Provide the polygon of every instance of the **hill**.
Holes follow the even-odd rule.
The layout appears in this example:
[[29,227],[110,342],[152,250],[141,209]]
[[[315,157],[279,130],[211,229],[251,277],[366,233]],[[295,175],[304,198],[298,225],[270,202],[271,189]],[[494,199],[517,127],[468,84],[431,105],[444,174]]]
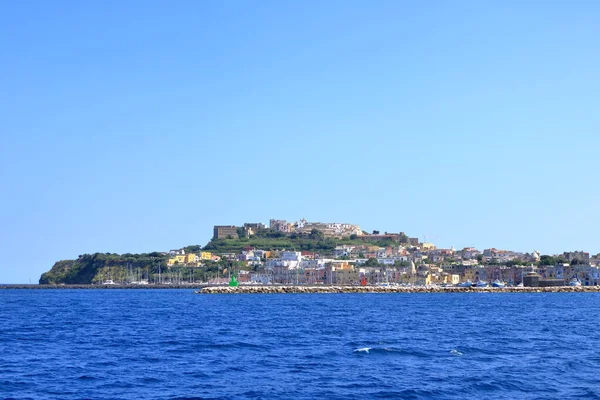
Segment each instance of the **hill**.
[[371,245],[383,247],[391,245],[398,244],[389,239],[384,239],[374,238],[370,240],[368,236],[355,236],[344,238],[336,238],[326,237],[319,232],[315,232],[310,234],[300,235],[296,234],[286,235],[279,233],[268,233],[254,235],[246,238],[213,239],[202,249],[218,253],[237,253],[249,247],[265,250],[311,251],[322,254],[330,254],[338,245]]
[[166,262],[167,256],[160,253],[138,254],[125,254],[121,255],[112,253],[96,253],[94,254],[85,254],[80,256],[75,260],[63,260],[56,262],[50,270],[42,274],[39,283],[44,284],[83,284],[100,283],[107,279],[111,279],[117,281],[125,280],[127,274],[129,273],[144,277],[150,277],[158,271],[158,267]]
[[[98,284],[110,279],[116,282],[126,282],[134,280],[145,280],[149,282],[158,282],[159,271],[162,271],[163,277],[168,276],[172,281],[174,276],[201,280],[222,266],[209,262],[206,268],[188,268],[180,266],[167,267],[168,255],[159,252],[134,254],[97,253],[80,255],[76,260],[65,260],[57,261],[48,272],[41,274],[39,284]],[[308,234],[295,234],[285,235],[279,232],[266,231],[250,237],[223,239],[213,239],[204,247],[197,245],[188,246],[183,248],[186,253],[196,253],[202,249],[218,254],[229,253],[238,253],[249,247],[268,250],[309,251],[324,255],[330,255],[337,245],[373,245],[382,247],[397,244],[390,239],[364,236],[354,236],[342,239],[326,237],[319,231],[315,231]]]

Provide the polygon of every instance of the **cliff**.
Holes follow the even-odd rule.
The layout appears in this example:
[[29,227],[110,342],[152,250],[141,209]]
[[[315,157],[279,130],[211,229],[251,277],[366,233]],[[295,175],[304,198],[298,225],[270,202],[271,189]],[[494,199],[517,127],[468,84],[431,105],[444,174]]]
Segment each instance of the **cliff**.
[[82,254],[75,260],[63,260],[56,262],[50,270],[42,274],[38,284],[85,284],[100,283],[108,279],[116,280],[124,280],[128,274],[135,274],[139,277],[148,277],[154,274],[160,264],[164,264],[167,257],[160,253],[136,254],[126,254],[122,255],[107,253]]

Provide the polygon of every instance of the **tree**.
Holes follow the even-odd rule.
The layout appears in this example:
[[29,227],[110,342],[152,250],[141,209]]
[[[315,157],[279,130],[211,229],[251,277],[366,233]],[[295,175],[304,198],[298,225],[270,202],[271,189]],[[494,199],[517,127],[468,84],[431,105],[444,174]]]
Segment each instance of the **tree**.
[[324,233],[319,230],[315,228],[314,227],[311,231],[310,236],[309,234],[310,239],[320,239],[324,238]]
[[406,261],[402,261],[396,260],[394,263],[394,267],[406,267],[410,265],[410,263]]
[[550,266],[556,264],[556,260],[554,257],[547,255],[542,255],[540,258],[539,266],[540,265]]
[[371,267],[379,266],[379,264],[376,258],[369,258],[364,264],[364,266]]
[[349,238],[351,239],[349,240],[355,240],[359,237],[355,234],[351,234]]
[[408,243],[409,239],[407,235],[403,232],[400,232],[399,237],[400,244],[401,243]]
[[[203,246],[197,245],[190,245],[183,248],[186,253],[195,253],[200,251],[202,247]],[[156,252],[154,253],[150,253],[149,256],[154,257],[155,257],[157,253]]]
[[381,232],[377,230],[373,230],[372,233],[374,235],[379,235],[380,233]]

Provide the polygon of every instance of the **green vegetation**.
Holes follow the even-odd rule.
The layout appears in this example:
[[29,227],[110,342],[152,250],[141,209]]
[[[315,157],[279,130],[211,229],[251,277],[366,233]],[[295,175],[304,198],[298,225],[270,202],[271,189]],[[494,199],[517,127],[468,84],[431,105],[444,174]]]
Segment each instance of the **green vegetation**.
[[[186,254],[189,253],[197,253],[201,251],[202,250],[202,246],[200,245],[191,245],[183,247],[183,251],[184,250]],[[153,254],[155,253],[150,253]]]
[[138,276],[151,277],[157,272],[160,265],[164,266],[168,257],[157,252],[152,253],[136,254],[126,254],[100,253],[80,255],[76,260],[64,260],[56,262],[50,271],[43,273],[39,281],[40,284],[83,284],[100,283],[107,279],[111,279],[115,281],[125,280],[128,272],[134,274],[135,272]]
[[217,253],[236,253],[241,251],[246,248],[251,247],[266,250],[312,251],[318,253],[330,253],[339,245],[352,245],[356,246],[365,245],[370,245],[384,247],[397,244],[393,242],[389,239],[368,241],[350,237],[341,239],[331,238],[325,237],[319,230],[314,230],[308,234],[298,234],[294,233],[289,235],[279,232],[273,232],[269,230],[263,230],[248,238],[244,237],[237,239],[212,239],[202,250],[211,251]]
[[555,257],[547,255],[541,255],[540,260],[538,264],[542,266],[547,266],[559,264],[567,263],[567,261],[562,255]]
[[[242,264],[235,261],[205,262],[202,268],[187,267],[177,264],[171,267],[166,266],[169,256],[158,252],[139,254],[128,254],[100,253],[80,255],[76,260],[64,260],[56,262],[49,272],[42,274],[39,284],[99,284],[107,280],[118,282],[129,282],[135,280],[145,280],[151,283],[160,281],[171,280],[207,280],[214,277],[222,276],[230,271],[238,271],[243,268]],[[217,254],[228,253],[238,253],[247,248],[270,250],[308,251],[326,255],[332,253],[337,245],[369,245],[383,247],[397,244],[388,239],[378,240],[370,240],[354,235],[341,239],[326,237],[321,231],[314,229],[309,233],[303,234],[293,233],[289,235],[263,228],[250,237],[241,234],[239,238],[212,239],[206,246],[192,245],[183,248],[186,253],[198,253],[203,250],[210,251]]]
[[[100,253],[80,255],[76,260],[64,260],[56,262],[50,271],[42,274],[38,284],[101,284],[107,280],[111,280],[117,283],[127,283],[138,280],[144,280],[149,283],[188,282],[206,281],[213,278],[226,277],[230,271],[237,272],[243,269],[249,270],[249,267],[240,262],[222,260],[217,262],[206,261],[204,267],[191,267],[175,265],[170,267],[166,265],[169,256],[156,252],[145,254],[124,254]],[[186,252],[196,246],[186,246]]]

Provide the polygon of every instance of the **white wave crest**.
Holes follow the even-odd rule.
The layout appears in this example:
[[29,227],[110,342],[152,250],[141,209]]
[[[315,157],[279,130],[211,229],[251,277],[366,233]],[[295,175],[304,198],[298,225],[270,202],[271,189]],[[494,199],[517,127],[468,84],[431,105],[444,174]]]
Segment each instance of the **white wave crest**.
[[373,348],[366,347],[364,348],[359,348],[354,350],[354,352],[364,352],[369,353],[369,349],[370,350]]

